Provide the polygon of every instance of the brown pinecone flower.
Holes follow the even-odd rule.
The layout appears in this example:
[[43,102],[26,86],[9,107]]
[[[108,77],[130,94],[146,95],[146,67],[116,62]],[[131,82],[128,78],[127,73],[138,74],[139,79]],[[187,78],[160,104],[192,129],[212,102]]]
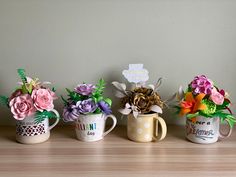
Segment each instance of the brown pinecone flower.
[[152,94],[153,90],[149,88],[141,87],[137,87],[139,88],[135,88],[133,92],[136,93],[141,93],[145,95],[150,96]]
[[123,98],[121,102],[123,108],[124,108],[126,103],[128,103],[131,105],[132,105],[136,106],[139,111],[144,114],[145,113],[150,113],[151,111],[151,107],[154,105],[156,105],[162,108],[163,108],[163,103],[159,95],[151,89],[149,88],[142,87],[138,88],[135,88],[130,95]]
[[132,102],[134,106],[136,106],[141,113],[146,113],[150,112],[149,100],[149,96],[146,95],[142,93],[134,93],[134,95],[133,102]]
[[154,92],[150,97],[150,103],[151,101],[152,105],[156,105],[163,109],[163,107],[164,105],[162,100],[161,99],[160,95],[156,92]]
[[132,95],[128,95],[130,96],[126,96],[121,99],[121,107],[124,108],[125,108],[126,103],[132,104],[131,103]]

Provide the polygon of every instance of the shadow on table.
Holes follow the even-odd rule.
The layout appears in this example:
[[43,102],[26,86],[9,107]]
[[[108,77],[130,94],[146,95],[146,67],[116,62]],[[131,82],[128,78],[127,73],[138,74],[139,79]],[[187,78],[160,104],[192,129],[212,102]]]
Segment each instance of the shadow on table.
[[112,135],[126,140],[128,139],[127,135],[126,126],[118,126],[116,127],[115,127],[113,131],[111,133]]
[[77,139],[76,136],[75,129],[73,125],[69,125],[65,126],[59,126],[55,128],[56,129],[51,131],[55,131],[56,136],[61,137],[72,139],[76,140]]
[[2,140],[6,140],[11,141],[15,143],[16,142],[15,133],[15,127],[14,126],[11,126],[7,127],[3,127],[2,130],[1,138]]
[[185,134],[185,128],[184,126],[168,125],[167,137],[174,137],[180,140],[182,140],[186,141]]

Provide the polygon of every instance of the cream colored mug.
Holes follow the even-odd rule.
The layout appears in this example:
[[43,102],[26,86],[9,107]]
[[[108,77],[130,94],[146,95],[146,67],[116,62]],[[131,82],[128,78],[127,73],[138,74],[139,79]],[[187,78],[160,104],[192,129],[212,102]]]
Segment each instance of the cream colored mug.
[[18,121],[16,121],[16,140],[21,143],[26,144],[32,144],[41,143],[49,139],[50,135],[50,130],[56,126],[59,121],[59,113],[54,109],[51,111],[54,112],[57,118],[56,118],[54,123],[50,126],[49,124],[49,120],[47,118],[45,119],[40,123],[35,123],[35,116],[33,115],[25,118],[25,119]]
[[[144,142],[159,141],[164,139],[167,133],[167,127],[165,122],[163,118],[159,117],[158,114],[154,113],[152,114],[142,114],[137,116],[139,117],[135,118],[132,113],[128,115],[127,130],[127,134],[129,139],[136,142]],[[161,130],[159,132],[158,130],[160,126]],[[160,132],[160,134],[157,133]]]

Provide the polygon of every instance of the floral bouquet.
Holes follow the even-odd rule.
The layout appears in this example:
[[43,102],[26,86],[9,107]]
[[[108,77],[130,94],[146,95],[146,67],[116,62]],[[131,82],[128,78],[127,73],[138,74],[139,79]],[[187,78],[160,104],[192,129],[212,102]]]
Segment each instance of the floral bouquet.
[[149,71],[144,68],[143,69],[143,64],[129,64],[129,69],[127,70],[123,70],[122,74],[124,75],[124,76],[132,86],[132,89],[127,89],[126,85],[123,83],[115,82],[117,81],[112,82],[113,85],[116,89],[116,94],[115,92],[116,97],[121,98],[121,109],[119,109],[119,112],[124,115],[127,115],[132,114],[136,119],[140,114],[161,113],[164,106],[164,102],[162,101],[160,96],[157,91],[162,82],[162,78],[159,78],[155,86],[151,84],[150,85],[146,85],[146,81],[149,79],[148,72]]
[[[226,120],[227,120],[232,128],[236,121],[236,120],[233,116],[231,111],[229,107],[230,105],[229,95],[223,89],[219,89],[218,87],[214,85],[213,81],[212,81],[205,76],[203,75],[198,75],[200,76],[196,76],[193,80],[188,86],[187,90],[184,92],[181,87],[179,91],[179,105],[177,106],[176,107],[180,116],[182,116],[186,115],[187,118],[192,119],[193,123],[195,121],[197,116],[202,116],[208,118],[220,118],[222,122]],[[226,111],[227,109],[228,113],[224,111]]]
[[120,98],[121,98],[121,109],[119,109],[119,112],[124,115],[128,115],[131,113],[136,117],[140,114],[161,113],[164,106],[164,102],[162,101],[160,96],[157,91],[158,87],[159,87],[161,82],[161,77],[157,82],[156,86],[152,85],[147,86],[143,85],[138,85],[133,89],[128,90],[126,89],[126,85],[123,83],[116,82],[116,81],[111,83],[115,86],[116,90],[117,88],[116,96]]
[[10,97],[2,96],[0,96],[0,102],[10,108],[14,118],[17,120],[23,120],[27,117],[34,115],[35,115],[35,123],[40,123],[45,120],[43,119],[50,118],[57,118],[55,114],[52,111],[54,107],[53,101],[57,98],[55,93],[55,89],[54,88],[50,89],[45,87],[46,84],[51,84],[48,82],[44,82],[40,83],[38,78],[33,79],[25,75],[25,70],[23,69],[18,69],[18,74],[23,82],[19,82],[19,87],[14,91]]
[[87,84],[79,84],[73,91],[69,89],[66,89],[69,98],[67,100],[62,97],[63,100],[65,105],[63,112],[64,121],[67,122],[71,121],[75,121],[81,116],[79,115],[96,114],[103,113],[107,115],[111,114],[111,106],[112,102],[111,99],[103,97],[103,91],[105,87],[105,81],[102,79],[100,79],[98,84],[97,85]]
[[[166,103],[167,102],[163,101],[158,93],[158,89],[161,84],[162,80],[160,77],[155,85],[145,85],[149,78],[148,71],[144,67],[143,69],[143,64],[129,64],[129,68],[123,71],[122,73],[127,80],[131,85],[131,89],[127,89],[125,83],[120,83],[116,81],[112,82],[113,85],[116,89],[115,96],[121,99],[121,107],[118,111],[123,115],[127,115],[127,137],[131,140],[137,142],[144,142],[159,141],[165,138],[167,131],[167,127],[164,119],[160,117],[158,113],[162,113],[162,110]],[[157,127],[159,127],[159,133]]]

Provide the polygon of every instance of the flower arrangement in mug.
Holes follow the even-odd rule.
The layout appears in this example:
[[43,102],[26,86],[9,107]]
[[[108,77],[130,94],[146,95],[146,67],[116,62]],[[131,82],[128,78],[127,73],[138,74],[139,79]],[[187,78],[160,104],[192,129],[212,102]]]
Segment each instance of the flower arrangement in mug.
[[160,78],[155,86],[154,85],[150,85],[146,86],[144,84],[140,85],[136,85],[135,88],[128,90],[126,89],[126,85],[123,83],[116,82],[116,81],[112,82],[113,85],[116,89],[116,97],[121,98],[121,109],[117,110],[122,114],[124,115],[128,115],[131,113],[133,114],[135,118],[140,114],[161,113],[163,108],[165,104],[165,103],[161,98],[157,91],[162,79]]
[[53,111],[54,106],[53,102],[56,98],[57,99],[54,88],[50,89],[45,87],[46,84],[50,84],[50,82],[44,82],[40,83],[38,78],[33,79],[29,77],[26,76],[25,71],[24,69],[18,69],[17,71],[22,81],[23,82],[19,82],[20,87],[19,87],[12,93],[10,97],[4,96],[0,96],[0,103],[10,108],[14,118],[17,120],[22,120],[29,116],[35,115],[35,123],[41,123],[44,119],[49,118],[57,118]]
[[107,115],[111,114],[111,107],[112,103],[111,99],[103,97],[103,93],[105,86],[105,81],[102,79],[100,79],[97,85],[89,84],[82,83],[84,84],[79,84],[73,91],[67,88],[66,91],[68,92],[68,96],[69,98],[67,100],[62,97],[62,99],[64,102],[65,106],[63,112],[63,120],[66,122],[72,121],[76,121],[79,117],[81,115],[92,114],[96,114],[103,113]]
[[[229,107],[230,105],[229,95],[223,89],[219,89],[218,87],[214,85],[213,81],[209,79],[204,75],[201,75],[194,77],[193,81],[189,84],[187,90],[184,92],[182,88],[180,87],[178,94],[178,102],[179,102],[178,106],[174,106],[177,108],[177,113],[181,116],[185,116],[195,122],[197,116],[201,116],[209,118],[215,118],[219,117],[221,120],[221,122],[228,121],[231,127],[235,124],[236,120],[231,111]],[[229,113],[225,112],[226,109]]]

